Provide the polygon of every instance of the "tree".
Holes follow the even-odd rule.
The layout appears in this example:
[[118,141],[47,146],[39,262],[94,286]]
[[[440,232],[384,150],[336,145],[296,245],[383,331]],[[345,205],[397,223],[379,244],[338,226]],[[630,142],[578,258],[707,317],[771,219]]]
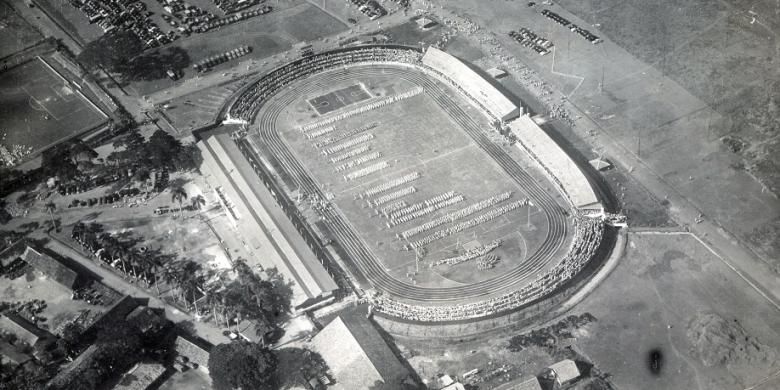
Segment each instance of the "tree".
[[52,229],[57,229],[57,227],[55,221],[53,217],[53,213],[56,209],[56,206],[51,200],[44,205],[45,212],[46,210],[49,214],[51,219],[52,225]]
[[206,201],[202,194],[194,195],[191,199],[192,206],[194,209],[201,210],[203,205],[204,207],[206,203]]
[[171,190],[171,198],[173,202],[177,202],[179,203],[179,207],[180,215],[182,215],[183,214],[182,209],[182,202],[188,198],[188,195],[182,186],[177,186]]
[[214,389],[219,390],[248,389],[274,389],[273,376],[277,366],[277,359],[274,353],[258,344],[244,341],[221,344],[214,347],[209,358],[208,366]]
[[87,44],[82,52],[77,56],[77,60],[89,70],[95,70],[101,67],[112,73],[126,73],[129,69],[130,60],[143,52],[143,45],[136,35],[130,31],[125,29],[118,29],[111,33],[105,34],[96,40]]

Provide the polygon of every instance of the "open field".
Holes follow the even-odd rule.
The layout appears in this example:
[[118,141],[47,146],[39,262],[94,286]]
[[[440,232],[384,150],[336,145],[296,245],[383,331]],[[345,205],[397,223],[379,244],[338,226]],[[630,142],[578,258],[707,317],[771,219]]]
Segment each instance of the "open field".
[[[590,312],[598,319],[586,333],[579,337],[577,343],[604,370],[614,375],[613,380],[620,388],[744,388],[756,384],[779,369],[777,357],[780,346],[780,318],[778,310],[691,235],[635,234],[630,236],[627,252],[618,266],[602,284],[576,308],[578,312]],[[648,368],[648,354],[653,348],[661,351],[663,359],[660,375],[654,375]],[[712,321],[711,333],[698,326],[703,318]],[[719,334],[717,318],[723,318],[722,330],[736,339],[729,340],[727,335]]]
[[33,60],[2,73],[0,80],[0,117],[3,125],[2,132],[6,134],[3,144],[9,147],[13,145],[23,145],[32,147],[34,153],[85,131],[105,122],[106,116],[95,108],[66,82],[53,72],[41,60]]
[[[333,203],[390,276],[423,288],[460,287],[496,278],[519,268],[528,269],[526,276],[531,277],[551,265],[546,263],[525,264],[528,257],[539,252],[550,234],[548,215],[535,206],[522,206],[491,221],[424,245],[418,274],[414,275],[416,268],[414,251],[402,251],[403,246],[454,224],[448,223],[400,241],[399,234],[412,228],[495,195],[511,192],[511,197],[474,215],[479,215],[502,205],[527,199],[529,195],[464,132],[458,131],[459,125],[426,94],[417,95],[359,115],[337,121],[331,131],[328,127],[307,131],[306,136],[297,128],[319,117],[307,100],[360,81],[373,96],[394,96],[414,89],[414,78],[398,78],[395,71],[373,71],[367,74],[362,70],[340,70],[337,77],[325,74],[298,87],[280,113],[275,127],[296,157]],[[453,191],[465,199],[408,222],[387,226],[391,219],[376,213],[382,208],[400,201],[408,207],[448,192]],[[502,245],[493,251],[501,260],[494,269],[475,272],[476,260],[453,266],[426,267],[433,261],[463,254],[468,249],[486,245],[497,239],[503,240]],[[358,195],[389,181],[416,172],[420,174],[420,178],[386,191],[382,195],[413,186],[416,191],[385,202],[371,210],[367,201],[377,201],[380,195],[370,195],[361,200]],[[373,164],[386,164],[386,168],[358,177],[346,178]],[[371,156],[370,160],[339,171],[338,165],[356,161],[362,156]],[[362,148],[364,152],[334,163],[331,158]],[[459,99],[457,104],[476,118],[482,115]],[[535,167],[527,161],[521,161],[522,169],[535,171]],[[365,141],[341,150],[342,144],[361,139]],[[321,153],[328,148],[340,149],[326,156]],[[328,79],[328,87],[316,87],[322,80]],[[535,181],[546,182],[534,172]],[[262,110],[258,118],[266,119]],[[287,95],[278,98],[287,101]],[[281,103],[271,102],[274,107]],[[348,105],[344,110],[354,109]]]
[[8,56],[21,50],[29,47],[40,41],[43,37],[38,31],[25,20],[8,4],[4,1],[0,1],[0,58]]

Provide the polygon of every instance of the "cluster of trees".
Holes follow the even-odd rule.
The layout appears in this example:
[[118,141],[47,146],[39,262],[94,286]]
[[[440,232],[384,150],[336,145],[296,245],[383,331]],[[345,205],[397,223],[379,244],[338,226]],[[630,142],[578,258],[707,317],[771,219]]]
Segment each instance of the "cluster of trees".
[[245,320],[254,322],[256,335],[264,345],[270,335],[278,330],[280,315],[289,312],[292,293],[290,286],[274,268],[265,271],[268,276],[265,280],[253,272],[243,259],[237,259],[233,265],[233,278],[226,272],[217,273],[212,270],[204,270],[200,264],[188,259],[179,259],[156,250],[148,249],[142,252],[135,248],[140,239],[127,235],[123,237],[106,233],[101,225],[95,223],[87,224],[79,223],[73,226],[71,236],[86,249],[106,263],[115,264],[126,274],[145,282],[148,289],[153,285],[160,295],[159,281],[163,282],[170,287],[175,300],[186,307],[195,311],[197,315],[210,315],[216,323],[227,328],[234,327]]
[[82,52],[77,56],[77,60],[88,70],[96,70],[101,68],[109,72],[120,76],[126,81],[143,80],[154,80],[167,77],[167,70],[173,70],[177,74],[190,65],[190,59],[188,53],[180,47],[171,47],[145,52],[143,44],[136,35],[127,30],[119,30],[105,35],[87,44]]
[[278,330],[280,316],[290,311],[291,289],[281,275],[273,268],[266,270],[267,279],[263,279],[251,270],[244,260],[239,258],[234,262],[233,267],[236,277],[227,284],[222,278],[221,282],[212,284],[206,292],[205,303],[213,313],[214,319],[218,324],[223,324],[227,327],[236,326],[244,320],[255,322],[255,333],[263,346],[269,336]]
[[217,390],[252,389],[260,390],[275,389],[274,373],[278,364],[278,360],[275,354],[267,348],[259,344],[245,341],[239,341],[230,343],[217,345],[211,351],[208,363],[209,372],[212,379],[212,387]]
[[194,169],[198,167],[199,162],[199,152],[194,144],[185,145],[167,133],[161,130],[155,131],[147,140],[136,130],[132,130],[115,141],[113,145],[117,150],[111,153],[107,158],[107,163],[114,166],[133,168],[137,168],[137,175],[140,180],[147,176],[150,170],[156,170],[165,169],[170,171]]

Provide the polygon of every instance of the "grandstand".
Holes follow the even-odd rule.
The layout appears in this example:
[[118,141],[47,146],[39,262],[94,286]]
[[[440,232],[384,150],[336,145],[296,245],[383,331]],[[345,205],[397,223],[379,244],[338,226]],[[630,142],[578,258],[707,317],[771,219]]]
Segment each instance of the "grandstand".
[[521,114],[521,108],[518,107],[501,92],[464,63],[455,57],[433,47],[429,47],[422,59],[422,63],[426,66],[447,77],[473,99],[481,104],[489,114],[504,122],[511,120]]
[[[368,291],[374,312],[420,322],[458,321],[492,315],[521,307],[553,293],[580,272],[595,254],[602,241],[603,219],[587,217],[600,215],[601,205],[585,175],[561,148],[504,95],[465,64],[451,56],[431,47],[424,55],[412,47],[376,45],[340,49],[299,59],[272,71],[245,87],[225,109],[225,121],[253,125],[232,139],[225,135],[218,141],[224,150],[233,141],[241,152],[212,153],[210,165],[219,166],[222,159],[236,159],[240,153],[259,156],[248,160],[257,177],[250,177],[251,167],[239,176],[272,189],[278,201],[293,209],[298,207],[288,199],[295,193],[327,203],[316,210],[328,231],[322,233],[337,242],[358,285]],[[315,113],[307,99],[359,84],[378,97],[354,102],[326,113]],[[486,135],[497,121],[507,123],[534,164],[523,167]],[[423,260],[431,264],[442,259],[436,267],[425,267],[423,279],[404,279],[402,269]],[[538,227],[522,234],[523,250],[502,237],[517,237],[517,225],[529,223]],[[494,266],[474,272],[474,266],[496,258],[498,252],[503,259]],[[311,225],[314,220],[302,218],[300,212],[286,212],[300,225]],[[557,191],[548,190],[542,175],[547,176]],[[250,209],[235,206],[241,220]],[[390,82],[395,83],[380,95],[375,90]],[[210,171],[232,177],[230,168]],[[441,282],[442,271],[457,283]],[[470,279],[457,280],[458,272],[471,274]],[[466,247],[461,240],[466,237],[477,238]],[[235,205],[247,202],[229,194]],[[541,173],[535,176],[526,172],[529,167]],[[487,116],[474,115],[473,107]],[[202,142],[212,146],[214,137]],[[490,258],[476,259],[489,253]]]
[[592,186],[583,172],[577,165],[555,141],[528,116],[524,115],[514,120],[508,124],[510,130],[517,140],[517,146],[526,152],[542,166],[552,181],[556,183],[574,207],[578,209],[588,211],[603,212],[603,207],[599,201]]
[[266,266],[274,266],[287,279],[293,282],[293,295],[292,304],[295,309],[301,310],[331,298],[338,287],[324,265],[325,258],[318,247],[312,248],[286,215],[284,210],[274,201],[274,196],[260,181],[250,161],[244,156],[228,134],[216,134],[197,143],[203,157],[201,171],[223,206],[227,209],[237,231],[247,245],[267,262]]

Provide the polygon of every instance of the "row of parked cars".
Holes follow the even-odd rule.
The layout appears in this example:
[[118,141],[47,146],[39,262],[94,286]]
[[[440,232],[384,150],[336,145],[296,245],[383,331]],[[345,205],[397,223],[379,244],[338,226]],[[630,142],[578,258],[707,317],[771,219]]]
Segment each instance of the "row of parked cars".
[[352,3],[357,6],[360,11],[364,14],[370,18],[368,19],[374,20],[387,14],[387,11],[379,4],[374,0],[351,0]]
[[509,36],[511,37],[520,44],[533,50],[541,55],[545,55],[549,53],[551,48],[554,46],[552,42],[539,36],[532,31],[524,27],[523,27],[518,30],[509,32]]
[[146,10],[146,6],[143,2],[136,0],[70,0],[70,4],[84,13],[87,17],[90,23],[96,23],[107,33],[117,29],[131,31],[144,43],[145,47],[156,47],[170,42],[175,39],[175,35],[167,34],[160,29],[149,17],[153,14]]
[[204,72],[215,66],[243,56],[251,52],[252,51],[251,47],[247,46],[243,46],[229,51],[212,57],[210,57],[193,65],[194,69],[199,72]]
[[239,12],[235,14],[228,17],[214,20],[207,23],[202,26],[202,31],[206,31],[239,22],[240,21],[249,18],[269,13],[274,9],[270,6],[266,5],[265,6],[249,11]]
[[84,200],[74,199],[68,208],[79,207],[89,207],[97,205],[112,204],[119,201],[125,197],[138,195],[141,191],[137,188],[130,188],[126,189],[123,189],[117,192],[110,194],[98,197],[91,198]]
[[188,36],[193,32],[202,32],[207,31],[202,27],[218,17],[198,7],[181,0],[157,0],[167,13],[160,16],[171,26],[183,35]]
[[91,178],[88,180],[76,182],[72,182],[60,184],[57,188],[57,192],[62,196],[85,192],[97,187],[115,182],[120,179],[120,175],[116,174],[112,175],[105,175]]
[[591,33],[587,30],[580,27],[572,23],[565,18],[554,12],[545,9],[540,13],[543,15],[557,23],[580,35],[588,41],[594,44],[600,43],[601,39],[597,36]]
[[230,13],[237,12],[255,5],[265,0],[213,0],[214,4],[221,10],[226,13]]

